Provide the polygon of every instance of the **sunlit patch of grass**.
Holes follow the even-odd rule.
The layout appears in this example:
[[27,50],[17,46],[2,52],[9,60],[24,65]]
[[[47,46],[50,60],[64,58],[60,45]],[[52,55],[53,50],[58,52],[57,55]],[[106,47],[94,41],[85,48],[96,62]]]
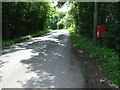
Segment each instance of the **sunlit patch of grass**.
[[15,39],[11,40],[7,40],[2,42],[2,46],[5,46],[10,45],[15,43],[24,41],[25,40],[29,39],[33,37],[39,36],[49,32],[53,30],[50,29],[48,30],[42,31],[29,35],[25,36]]
[[100,65],[105,72],[109,75],[113,82],[119,86],[120,88],[120,60],[118,60],[118,55],[114,50],[106,48],[106,47],[101,48],[98,46],[94,45],[91,41],[84,37],[80,35],[78,35],[72,30],[70,30],[71,34],[71,40],[75,46],[76,46],[86,51],[86,54],[87,52],[90,56],[91,57]]

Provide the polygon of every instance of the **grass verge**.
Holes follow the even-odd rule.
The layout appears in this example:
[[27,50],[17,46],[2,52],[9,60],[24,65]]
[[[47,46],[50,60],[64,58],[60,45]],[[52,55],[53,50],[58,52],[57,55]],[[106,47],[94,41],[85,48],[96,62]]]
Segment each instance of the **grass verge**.
[[100,48],[100,47],[95,45],[90,41],[84,37],[75,33],[73,30],[69,30],[71,34],[71,40],[75,46],[76,46],[84,50],[86,50],[84,51],[90,55],[90,57],[91,57],[102,67],[103,71],[107,73],[108,74],[110,79],[117,85],[118,85],[119,88],[120,86],[120,66],[119,68],[120,64],[120,60],[118,60],[118,55],[114,50],[106,48],[107,47]]
[[2,46],[6,46],[16,43],[21,42],[25,40],[29,39],[33,37],[39,36],[49,32],[53,30],[49,29],[48,30],[42,31],[29,35],[18,38],[11,40],[2,41]]

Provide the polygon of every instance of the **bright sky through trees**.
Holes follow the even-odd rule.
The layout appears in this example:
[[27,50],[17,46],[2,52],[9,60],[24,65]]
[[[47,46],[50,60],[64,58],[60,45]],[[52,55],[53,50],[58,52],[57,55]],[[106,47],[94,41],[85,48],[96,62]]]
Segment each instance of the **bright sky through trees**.
[[56,0],[52,3],[51,4],[54,8],[55,6],[57,11],[62,12],[67,12],[71,9],[71,5],[69,5],[69,2],[67,2],[60,8],[56,7],[57,5],[59,0]]
[[59,0],[53,0],[55,1],[50,4],[54,7],[58,4],[58,2]]
[[68,3],[67,1],[62,7],[57,9],[57,11],[62,12],[68,12],[71,8],[71,7]]

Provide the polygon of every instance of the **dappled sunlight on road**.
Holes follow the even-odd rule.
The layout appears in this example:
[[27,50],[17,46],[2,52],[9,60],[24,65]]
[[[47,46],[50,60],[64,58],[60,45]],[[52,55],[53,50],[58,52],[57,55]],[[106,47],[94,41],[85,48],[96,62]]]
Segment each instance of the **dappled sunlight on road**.
[[[32,38],[23,42],[11,45],[10,47],[4,47],[2,53],[2,54],[11,52],[23,49],[27,49],[25,48],[28,47],[28,46],[39,42],[39,43],[43,45],[42,43],[45,41],[47,42],[48,41],[52,41],[62,46],[65,46],[61,43],[63,42],[67,40],[65,39],[64,40],[64,41],[61,41],[61,38],[64,38],[63,36],[65,35],[69,35],[69,32],[64,30],[60,31],[62,30],[55,30],[45,35],[43,35],[40,37],[38,37]],[[46,45],[45,45],[40,48],[45,48]]]
[[[0,68],[1,73],[0,73],[2,84],[2,85],[0,83],[0,86],[4,85],[5,84],[9,81],[9,78],[10,80],[12,76],[12,78],[14,77],[14,79],[12,79],[12,82],[11,81],[8,85],[8,87],[13,87],[10,85],[12,85],[16,84],[16,87],[20,85],[19,84],[17,85],[17,79],[16,79],[18,76],[21,81],[23,79],[22,75],[23,75],[25,74],[25,78],[24,76],[24,78],[29,79],[29,77],[34,76],[33,75],[33,74],[30,76],[30,74],[26,74],[25,73],[26,72],[27,66],[28,65],[23,65],[23,64],[19,62],[22,60],[27,60],[33,57],[34,56],[36,56],[40,53],[32,51],[32,49],[27,49],[25,50],[21,50],[14,52],[6,54],[1,56],[0,59],[1,62],[8,62],[3,64],[5,65]],[[17,73],[19,70],[19,74]],[[9,73],[10,71],[10,75]]]
[[9,47],[5,47],[2,52],[3,54],[0,58],[1,65],[0,72],[1,81],[2,83],[0,85],[2,87],[12,87],[10,88],[15,87],[13,88],[24,87],[34,88],[43,87],[47,87],[51,88],[58,87],[64,88],[64,87],[68,88],[73,87],[83,87],[83,83],[84,81],[82,77],[82,80],[77,80],[78,78],[83,76],[79,73],[79,67],[76,67],[76,64],[73,65],[71,62],[73,57],[71,58],[72,55],[71,50],[71,45],[69,39],[69,32],[64,30],[63,31],[59,30],[57,30],[49,33],[40,37],[36,37],[25,41],[21,43],[19,43],[12,45]]

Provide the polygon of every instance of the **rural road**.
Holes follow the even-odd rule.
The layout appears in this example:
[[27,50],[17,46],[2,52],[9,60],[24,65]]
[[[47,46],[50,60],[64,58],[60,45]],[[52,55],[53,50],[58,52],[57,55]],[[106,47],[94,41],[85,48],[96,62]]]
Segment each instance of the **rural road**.
[[39,37],[32,38],[21,43],[18,43],[4,48],[2,52],[3,53],[0,57],[0,87],[3,88],[84,88],[85,81],[83,77],[82,73],[80,69],[80,65],[78,63],[77,59],[73,53],[72,50],[72,48],[70,40],[70,35],[68,31],[62,30],[54,30],[51,32],[46,34]]

